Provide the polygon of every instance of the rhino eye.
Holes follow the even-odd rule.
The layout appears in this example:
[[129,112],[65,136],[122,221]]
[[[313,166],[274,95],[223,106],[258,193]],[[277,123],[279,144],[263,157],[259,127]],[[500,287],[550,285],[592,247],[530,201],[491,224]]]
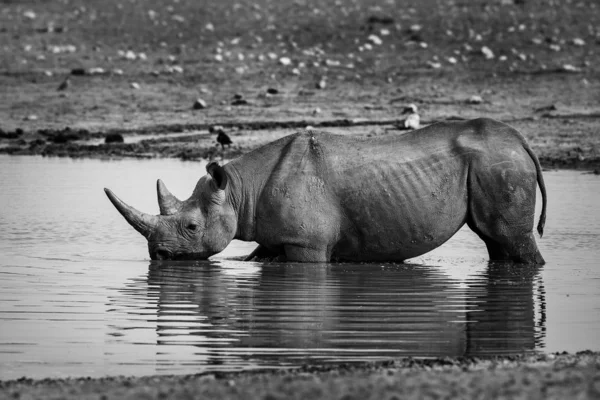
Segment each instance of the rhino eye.
[[196,224],[192,223],[191,223],[189,224],[188,224],[186,228],[189,230],[194,231],[196,231],[198,227]]

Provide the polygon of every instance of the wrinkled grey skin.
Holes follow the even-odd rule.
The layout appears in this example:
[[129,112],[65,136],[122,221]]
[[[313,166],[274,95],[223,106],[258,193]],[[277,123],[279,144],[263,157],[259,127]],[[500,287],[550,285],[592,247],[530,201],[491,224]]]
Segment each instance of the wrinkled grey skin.
[[234,160],[222,167],[215,163],[207,165],[208,174],[200,179],[191,197],[184,201],[176,200],[159,179],[158,188],[161,215],[153,216],[141,213],[121,201],[106,188],[109,198],[130,224],[148,239],[151,259],[204,259],[223,250],[234,239],[258,242],[260,246],[250,257],[266,257],[305,262],[352,261],[401,261],[421,255],[443,244],[466,223],[485,243],[491,260],[544,264],[533,235],[536,188],[539,183],[543,204],[537,232],[542,236],[546,212],[546,192],[539,162],[520,133],[507,125],[490,119],[478,119],[464,122],[443,122],[398,136],[390,135],[366,139],[311,131],[294,134],[268,144]]

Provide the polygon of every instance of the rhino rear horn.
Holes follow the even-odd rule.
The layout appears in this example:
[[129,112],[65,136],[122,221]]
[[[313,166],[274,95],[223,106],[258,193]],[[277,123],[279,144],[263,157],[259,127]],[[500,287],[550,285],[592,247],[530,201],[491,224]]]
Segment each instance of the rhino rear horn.
[[105,188],[105,192],[112,203],[123,216],[130,225],[145,237],[148,238],[154,231],[158,223],[159,217],[152,215],[143,213],[128,205],[121,200],[109,189]]
[[171,215],[176,213],[180,211],[182,206],[182,202],[169,192],[164,183],[158,178],[157,185],[157,191],[159,207],[161,215]]

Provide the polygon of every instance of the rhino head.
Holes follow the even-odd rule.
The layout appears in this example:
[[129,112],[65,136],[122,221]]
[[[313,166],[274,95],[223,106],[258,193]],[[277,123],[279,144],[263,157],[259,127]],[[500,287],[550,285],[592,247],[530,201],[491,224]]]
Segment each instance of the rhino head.
[[105,188],[105,192],[110,200],[131,226],[143,235],[148,241],[150,258],[154,260],[183,259],[206,259],[212,255],[222,251],[231,241],[236,233],[237,221],[236,213],[227,195],[228,178],[224,168],[213,162],[207,165],[208,174],[199,180],[191,197],[185,201],[181,201],[171,194],[161,180],[157,180],[157,187],[160,215],[151,215],[143,213],[128,205],[121,200],[111,191]]

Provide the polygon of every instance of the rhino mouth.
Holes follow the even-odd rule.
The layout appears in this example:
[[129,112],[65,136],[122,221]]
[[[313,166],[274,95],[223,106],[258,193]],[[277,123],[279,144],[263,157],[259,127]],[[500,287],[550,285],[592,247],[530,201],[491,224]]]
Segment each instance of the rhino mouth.
[[150,257],[152,260],[156,260],[160,261],[169,260],[177,261],[182,260],[207,260],[211,254],[201,253],[197,253],[177,254],[163,247],[159,247],[150,252]]

